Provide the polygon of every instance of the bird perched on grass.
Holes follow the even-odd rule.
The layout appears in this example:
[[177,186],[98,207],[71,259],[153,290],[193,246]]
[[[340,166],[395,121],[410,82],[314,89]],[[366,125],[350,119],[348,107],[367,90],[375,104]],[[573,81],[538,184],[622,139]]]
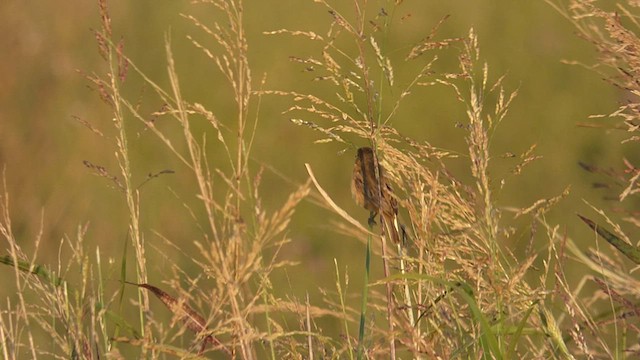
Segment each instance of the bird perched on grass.
[[380,214],[384,230],[395,244],[400,243],[399,226],[397,217],[398,211],[398,205],[396,200],[393,195],[393,191],[386,178],[384,169],[378,162],[378,171],[376,171],[376,163],[373,149],[369,147],[362,147],[357,150],[357,155],[355,161],[351,186],[352,195],[356,203],[361,206],[370,211],[370,216],[368,220],[370,227],[375,223],[375,217]]

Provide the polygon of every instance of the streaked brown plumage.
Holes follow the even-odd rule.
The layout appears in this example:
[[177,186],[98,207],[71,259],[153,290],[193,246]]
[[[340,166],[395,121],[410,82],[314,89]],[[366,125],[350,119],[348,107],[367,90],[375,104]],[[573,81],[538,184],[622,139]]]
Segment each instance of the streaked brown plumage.
[[[351,185],[351,192],[356,203],[361,206],[370,211],[369,224],[371,225],[375,223],[375,215],[380,214],[385,231],[391,239],[396,244],[400,242],[399,231],[399,227],[397,219],[398,207],[396,199],[393,196],[393,190],[386,180],[384,168],[379,164],[378,169],[378,174],[381,180],[379,184],[375,168],[375,161],[373,149],[369,147],[363,147],[358,149],[354,167]],[[382,195],[382,201],[380,201],[380,195]]]

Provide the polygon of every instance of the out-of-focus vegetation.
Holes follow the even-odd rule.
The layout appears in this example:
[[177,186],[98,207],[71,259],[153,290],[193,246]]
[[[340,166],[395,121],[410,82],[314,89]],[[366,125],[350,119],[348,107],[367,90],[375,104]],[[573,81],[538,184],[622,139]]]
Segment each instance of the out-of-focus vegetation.
[[[49,251],[43,251],[41,260],[47,263],[56,259],[61,238],[87,223],[90,241],[101,245],[106,255],[118,251],[126,235],[124,206],[109,182],[93,176],[83,165],[83,159],[117,172],[109,144],[111,115],[77,69],[89,73],[104,70],[91,29],[97,28],[99,19],[95,3],[33,4],[10,0],[1,4],[3,20],[0,98],[0,155],[5,171],[15,231],[25,243],[37,233],[44,217],[43,237]],[[623,151],[613,136],[603,137],[600,131],[576,126],[590,115],[609,112],[620,100],[608,84],[584,68],[563,64],[560,60],[592,61],[595,51],[576,35],[570,24],[545,2],[481,1],[451,1],[404,3],[393,16],[406,19],[397,22],[389,50],[399,58],[445,16],[450,15],[437,34],[443,38],[463,36],[469,27],[474,27],[482,47],[482,55],[495,74],[507,74],[507,82],[520,91],[507,119],[490,138],[494,154],[521,153],[534,143],[544,160],[533,163],[522,177],[499,193],[500,204],[523,207],[542,196],[555,196],[571,185],[573,194],[549,214],[569,229],[580,226],[573,213],[585,208],[582,199],[597,202],[601,194],[591,189],[592,180],[578,165],[578,161],[613,167]],[[186,3],[159,4],[149,1],[110,4],[115,35],[123,37],[126,54],[162,85],[167,83],[164,41],[166,34],[172,37],[176,61],[185,95],[224,114],[229,105],[229,95],[212,63],[184,37],[202,35],[178,13],[216,16],[201,5],[191,6]],[[289,56],[307,56],[318,50],[303,39],[262,35],[264,31],[286,28],[322,32],[332,17],[324,9],[310,1],[246,3],[245,23],[250,44],[250,61],[255,78],[266,77],[266,88],[304,90],[318,85],[302,66],[289,61]],[[267,164],[297,183],[307,178],[303,163],[312,163],[328,190],[355,215],[364,214],[351,200],[348,188],[353,151],[338,155],[344,147],[337,144],[313,145],[315,133],[291,124],[281,112],[289,106],[282,98],[263,98],[253,161]],[[132,140],[136,179],[141,183],[149,173],[172,168],[179,173],[149,183],[141,194],[146,205],[142,214],[147,227],[162,232],[188,246],[193,238],[180,222],[185,216],[183,209],[158,207],[156,199],[174,197],[169,190],[184,181],[171,158],[155,150],[155,139],[141,129]],[[464,114],[448,88],[434,87],[403,108],[391,124],[403,133],[450,151],[464,153],[464,137],[456,125]],[[324,282],[326,271],[331,272],[333,256],[346,263],[357,246],[326,227],[326,214],[305,204],[291,230],[296,244],[288,249],[315,281]],[[264,200],[279,202],[291,188],[267,170],[264,181],[270,195]],[[138,96],[148,114],[163,105],[144,103],[145,89],[141,84]],[[103,137],[95,135],[81,123],[86,120],[105,133]],[[211,160],[224,164],[225,160],[211,148]],[[497,171],[505,173],[511,169],[507,159]],[[459,165],[459,176],[469,175],[464,164]],[[398,67],[398,81],[403,81],[402,67]]]
[[[526,209],[542,198],[551,199],[570,191],[543,216],[544,222],[585,248],[590,245],[594,234],[574,214],[596,215],[586,201],[598,208],[617,209],[608,198],[618,196],[617,190],[592,187],[601,178],[578,163],[603,169],[623,167],[623,157],[635,164],[638,154],[619,142],[626,137],[609,119],[589,119],[590,115],[611,113],[629,96],[587,68],[598,58],[594,48],[558,10],[545,1],[416,1],[367,3],[368,33],[387,20],[390,25],[379,30],[384,55],[394,64],[395,83],[408,84],[414,79],[417,60],[404,61],[407,53],[439,26],[433,40],[466,38],[471,27],[477,36],[482,60],[490,65],[490,84],[503,74],[502,86],[518,91],[505,119],[487,133],[491,154],[492,193],[498,210],[507,214],[514,209]],[[108,178],[120,175],[116,144],[119,136],[112,111],[101,99],[101,88],[86,78],[107,73],[94,33],[102,27],[97,3],[77,2],[35,4],[11,0],[1,3],[0,80],[0,152],[15,239],[29,257],[74,279],[61,264],[72,264],[74,238],[83,237],[82,247],[94,257],[98,247],[107,288],[119,289],[121,260],[133,257],[134,249],[122,250],[132,239],[130,210],[117,182]],[[321,47],[304,36],[267,35],[282,29],[312,31],[323,36],[335,18],[320,3],[297,1],[245,2],[243,20],[254,92],[265,91],[247,114],[254,137],[248,161],[251,177],[260,174],[260,206],[275,212],[309,177],[303,164],[309,163],[322,186],[350,215],[366,224],[367,213],[354,204],[348,191],[355,149],[342,143],[313,143],[322,136],[316,131],[290,122],[291,98],[272,95],[269,91],[291,91],[335,99],[336,88],[316,79],[323,73],[295,60],[321,56]],[[237,132],[235,96],[213,62],[194,42],[210,48],[214,42],[189,16],[209,25],[215,21],[231,27],[225,16],[208,4],[138,2],[109,2],[115,48],[121,40],[123,53],[161,88],[171,88],[165,44],[169,42],[183,98],[213,111],[223,125],[219,130],[231,138]],[[159,284],[182,276],[176,268],[194,278],[200,268],[191,262],[194,253],[201,253],[206,214],[193,206],[197,185],[188,166],[175,157],[141,121],[126,121],[132,186],[139,186],[139,222],[146,247],[148,283]],[[298,207],[285,232],[292,241],[277,250],[280,259],[297,263],[270,273],[274,295],[292,299],[335,299],[336,274],[335,265],[349,276],[348,303],[357,308],[364,270],[363,242],[335,227],[340,218],[319,203],[320,197],[307,197]],[[416,87],[388,124],[400,133],[456,156],[446,160],[447,172],[464,183],[475,179],[469,166],[466,108],[458,101],[451,86]],[[166,105],[153,95],[155,88],[138,76],[130,76],[121,92],[145,120],[169,133],[183,130],[165,117]],[[507,246],[517,256],[527,256],[525,247],[542,248],[550,236],[540,219],[523,216],[511,220]],[[223,151],[214,132],[202,139],[210,168],[228,175],[236,161]],[[433,51],[440,57],[433,70],[436,75],[459,71],[457,54]],[[336,1],[335,12],[346,16],[346,21],[355,22],[354,1]],[[318,320],[319,326],[340,333],[342,324],[330,317]],[[542,276],[546,258],[540,258],[526,277],[535,280]],[[15,294],[15,280],[5,276],[0,282],[11,300]],[[540,156],[520,171],[521,156],[535,145],[530,157]],[[382,266],[376,257],[372,264],[372,280],[382,278]],[[223,195],[223,177],[214,177],[213,195]],[[581,279],[584,273],[569,266],[565,271],[569,278]],[[357,147],[370,144],[355,135],[346,139]],[[342,38],[336,47],[353,52],[353,44]],[[135,260],[126,264],[130,280],[135,279]],[[194,122],[194,134],[210,125]],[[616,221],[627,215],[613,211],[608,215]],[[387,102],[382,112],[390,112],[394,102]],[[391,91],[378,96],[400,97]],[[450,46],[461,51],[463,41]],[[487,93],[488,100],[496,101],[495,95]],[[187,145],[177,144],[179,152]],[[272,246],[265,253],[277,252]]]

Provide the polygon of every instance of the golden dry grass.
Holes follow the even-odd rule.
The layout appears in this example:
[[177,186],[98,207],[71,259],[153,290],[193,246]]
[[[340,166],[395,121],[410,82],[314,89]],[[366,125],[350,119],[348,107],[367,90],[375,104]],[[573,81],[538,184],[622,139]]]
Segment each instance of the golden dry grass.
[[[531,144],[520,154],[510,154],[512,170],[501,178],[494,175],[492,137],[508,116],[516,94],[509,77],[494,73],[481,55],[477,32],[466,28],[455,38],[440,38],[439,29],[448,19],[444,18],[399,57],[390,55],[387,42],[400,0],[372,13],[367,1],[350,0],[347,10],[324,0],[317,1],[332,19],[323,33],[294,29],[271,30],[264,35],[301,37],[316,47],[317,53],[288,57],[317,83],[317,92],[271,89],[266,78],[253,75],[244,19],[242,0],[198,1],[217,17],[182,15],[198,32],[181,40],[165,36],[166,81],[157,81],[127,56],[124,41],[115,35],[106,0],[99,3],[100,26],[94,33],[105,67],[84,76],[110,111],[111,123],[98,125],[83,119],[82,123],[109,144],[116,170],[86,160],[87,170],[107,180],[126,207],[127,233],[120,259],[104,261],[98,247],[88,246],[86,226],[62,241],[57,269],[39,266],[37,256],[26,254],[13,232],[8,191],[1,197],[0,232],[7,245],[7,255],[0,259],[17,287],[17,298],[1,306],[0,325],[3,358],[238,358],[242,359],[387,358],[445,359],[456,358],[622,358],[637,355],[638,284],[626,259],[596,249],[581,249],[562,228],[547,221],[546,214],[568,195],[569,189],[518,208],[500,205],[495,194],[540,158]],[[347,154],[363,145],[370,146],[392,184],[407,233],[407,239],[396,247],[380,227],[364,228],[364,219],[344,211],[307,163],[308,179],[294,184],[286,199],[275,205],[262,183],[274,170],[252,161],[262,107],[272,99],[284,99],[288,105],[281,113],[301,130],[318,133],[317,143],[338,143]],[[294,214],[304,201],[341,219],[328,223],[332,231],[360,240],[363,259],[364,286],[360,291],[349,287],[350,272],[334,261],[335,289],[321,289],[319,298],[288,294],[272,281],[276,272],[295,268],[295,260],[281,255],[291,242],[290,228]],[[626,92],[629,100],[612,114],[630,134],[628,142],[636,141],[638,80],[636,22],[631,9],[620,6],[617,13],[605,12],[588,1],[573,1],[568,6],[549,1],[599,50],[601,74]],[[141,132],[154,135],[156,146],[171,156],[189,185],[172,192],[190,221],[190,252],[184,244],[144,225],[144,186],[175,173],[170,169],[153,172],[140,180],[132,152]],[[402,134],[392,126],[403,106],[425,88],[448,92],[467,117],[457,125],[467,146],[466,153],[454,152]],[[185,41],[203,53],[217,70],[230,98],[234,116],[224,116],[185,95],[173,49],[177,41]],[[624,204],[637,193],[638,171],[628,161],[618,201]],[[604,237],[612,236],[634,249],[633,235],[600,211],[611,232],[598,232]],[[578,285],[566,276],[569,261],[585,267]],[[452,169],[452,160],[463,160],[470,176],[459,176]],[[341,325],[337,333],[323,328],[323,318],[332,318]],[[129,83],[143,83],[146,93],[130,97]],[[508,247],[523,233],[530,235],[520,248]],[[210,160],[211,151],[223,154],[224,165]],[[638,223],[631,208],[624,219],[635,227]],[[398,82],[399,67],[412,81]],[[42,241],[42,231],[34,240],[35,255]],[[370,270],[382,263],[382,277]],[[142,105],[151,103],[156,110],[146,111]],[[349,300],[359,298],[360,309]]]

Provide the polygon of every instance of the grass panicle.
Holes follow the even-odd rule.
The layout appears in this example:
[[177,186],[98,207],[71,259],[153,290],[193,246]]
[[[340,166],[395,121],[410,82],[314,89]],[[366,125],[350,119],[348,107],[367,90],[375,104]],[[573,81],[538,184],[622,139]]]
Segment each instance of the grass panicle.
[[[608,177],[607,190],[615,190],[622,217],[591,207],[603,220],[579,215],[594,235],[580,247],[567,224],[551,224],[545,215],[571,194],[569,185],[561,194],[541,196],[524,207],[501,203],[500,193],[505,185],[527,175],[528,165],[542,160],[535,144],[525,144],[521,154],[496,154],[492,145],[518,96],[518,90],[509,90],[512,79],[493,72],[480,51],[479,33],[472,29],[461,29],[456,36],[440,35],[451,17],[437,19],[408,44],[395,43],[412,6],[407,2],[330,1],[315,0],[317,14],[325,15],[324,29],[274,29],[261,32],[262,37],[292,37],[308,45],[278,54],[312,86],[289,89],[273,88],[268,76],[255,77],[253,33],[248,33],[246,7],[255,5],[238,0],[198,0],[179,17],[193,31],[183,37],[171,32],[164,36],[164,74],[152,76],[143,60],[134,61],[105,0],[97,1],[100,25],[93,33],[104,67],[82,74],[107,107],[109,122],[77,120],[106,145],[107,160],[85,159],[85,170],[107,180],[126,216],[108,220],[121,253],[116,259],[87,244],[91,227],[84,224],[60,240],[57,268],[38,264],[42,230],[32,239],[18,239],[11,220],[8,191],[0,192],[0,234],[6,251],[0,258],[17,294],[0,305],[0,352],[5,359],[46,357],[96,359],[108,358],[351,359],[401,359],[627,358],[638,353],[639,285],[634,273],[639,259],[634,233],[640,223],[630,201],[638,194],[640,172],[628,158],[618,171],[582,162],[588,174]],[[395,240],[382,220],[364,227],[364,211],[351,213],[309,162],[302,180],[283,180],[286,197],[274,196],[270,175],[281,178],[278,170],[255,161],[264,121],[262,112],[284,98],[281,121],[297,132],[309,131],[319,135],[311,147],[335,146],[338,152],[352,154],[364,146],[372,149],[378,199],[389,196],[398,204],[403,240]],[[637,7],[632,0],[610,12],[587,0],[547,0],[598,52],[596,72],[625,94],[625,101],[610,114],[593,118],[617,121],[615,125],[587,124],[592,127],[625,132],[624,144],[638,141],[640,73]],[[297,270],[295,247],[296,211],[306,201],[316,213],[313,224],[301,224],[313,232],[318,222],[362,248],[362,276],[354,292],[352,271],[335,257],[317,259],[335,272],[335,289],[324,289],[308,283],[302,297],[280,278]],[[403,109],[422,102],[432,90],[441,91],[459,107],[449,126],[459,129],[460,145],[442,149],[428,142],[430,134],[403,134]],[[185,43],[215,71],[210,88],[224,92],[226,110],[193,98],[181,55],[174,52]],[[172,217],[160,229],[147,225],[147,213]],[[25,240],[36,245],[32,255],[22,250]],[[580,264],[581,281],[573,281],[574,264]],[[153,184],[173,184],[160,191]]]

